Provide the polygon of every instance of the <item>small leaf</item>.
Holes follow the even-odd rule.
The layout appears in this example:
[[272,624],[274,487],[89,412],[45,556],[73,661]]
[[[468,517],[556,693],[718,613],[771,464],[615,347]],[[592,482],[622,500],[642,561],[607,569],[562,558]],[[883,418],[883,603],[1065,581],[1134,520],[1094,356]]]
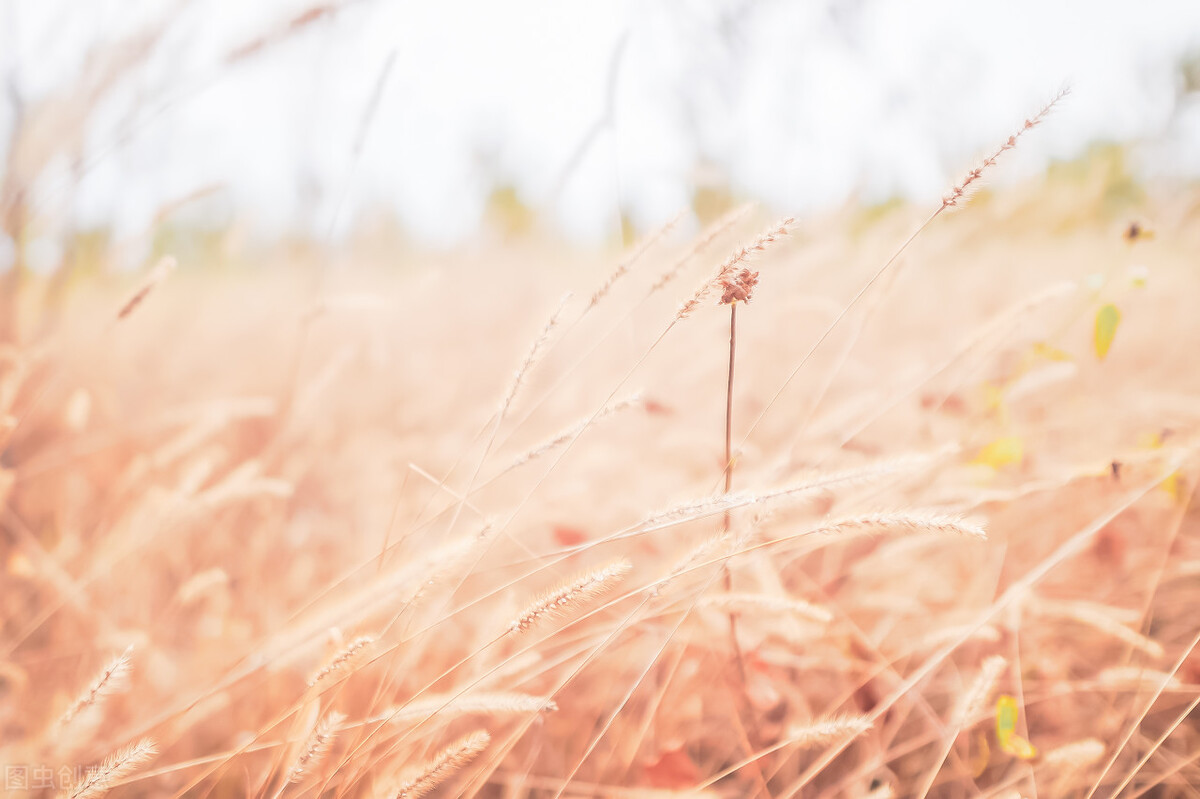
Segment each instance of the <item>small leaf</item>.
[[1151,431],[1149,432],[1143,432],[1138,435],[1137,442],[1139,448],[1146,449],[1158,449],[1162,448],[1165,442],[1165,436],[1163,431]]
[[678,742],[663,748],[656,759],[644,766],[644,773],[651,786],[662,789],[679,790],[693,786],[701,779],[701,772],[688,755],[682,742]]
[[1037,750],[1030,742],[1015,733],[1016,726],[1019,715],[1019,709],[1016,699],[1009,695],[1003,695],[998,698],[996,706],[996,733],[1001,750],[1021,760],[1029,760],[1037,757]]
[[1178,504],[1182,504],[1186,502],[1187,498],[1187,483],[1186,479],[1179,471],[1175,471],[1160,483],[1160,487],[1167,492],[1173,501]]
[[1003,388],[989,381],[982,385],[983,402],[988,413],[995,413],[1003,417],[1005,414],[1005,401]]
[[1108,353],[1114,339],[1116,331],[1121,319],[1120,311],[1111,303],[1100,308],[1096,316],[1093,343],[1098,359],[1103,360]]
[[1033,346],[1033,351],[1034,355],[1052,361],[1072,361],[1072,356],[1064,351],[1044,341],[1038,341]]
[[996,735],[1001,748],[1007,751],[1011,738],[1014,734],[1019,714],[1019,709],[1015,698],[1009,695],[1001,695],[996,701]]
[[647,398],[644,402],[643,405],[647,413],[654,415],[658,415],[667,416],[674,415],[675,411],[672,407],[652,399]]
[[559,524],[552,527],[552,534],[556,542],[562,546],[576,546],[585,543],[588,539],[587,533],[580,528],[569,525]]
[[1004,436],[996,439],[982,448],[972,462],[976,464],[986,465],[998,470],[1006,465],[1018,464],[1024,459],[1024,449],[1023,440],[1017,436]]
[[1030,742],[1018,735],[1015,734],[1010,737],[1009,746],[1005,748],[1006,752],[1022,760],[1030,760],[1036,758],[1038,753],[1036,748]]

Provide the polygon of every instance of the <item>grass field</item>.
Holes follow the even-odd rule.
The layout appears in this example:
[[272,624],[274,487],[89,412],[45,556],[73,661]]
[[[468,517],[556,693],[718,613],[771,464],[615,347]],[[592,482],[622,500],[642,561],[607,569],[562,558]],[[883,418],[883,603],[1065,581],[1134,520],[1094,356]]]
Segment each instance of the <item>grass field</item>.
[[[541,235],[489,236],[452,254],[426,255],[365,235],[328,260],[315,246],[272,247],[221,265],[180,258],[173,274],[28,280],[20,300],[20,342],[0,351],[0,531],[0,750],[7,796],[148,796],[819,797],[1196,796],[1200,778],[1200,520],[1194,506],[1200,427],[1200,191],[1123,183],[1101,158],[943,210],[897,205],[781,222],[752,207],[701,225],[689,216],[619,252],[577,251]],[[750,280],[743,267],[759,273],[749,302],[719,303]]]

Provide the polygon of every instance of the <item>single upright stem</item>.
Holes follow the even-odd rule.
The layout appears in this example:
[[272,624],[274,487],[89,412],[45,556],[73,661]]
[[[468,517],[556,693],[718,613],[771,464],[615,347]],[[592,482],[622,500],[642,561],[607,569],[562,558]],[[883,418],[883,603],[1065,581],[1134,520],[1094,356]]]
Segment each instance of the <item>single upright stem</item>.
[[[729,494],[732,488],[734,465],[732,450],[732,422],[736,336],[736,313],[738,302],[729,303],[730,311],[730,334],[725,431],[725,447],[724,494]],[[731,610],[729,614],[729,624],[731,645],[734,652],[739,674],[744,686],[746,679],[746,672],[743,654],[738,643],[736,613]],[[732,589],[732,576],[727,562],[723,567],[723,580],[725,591],[729,593]],[[731,528],[731,510],[725,509],[723,516],[722,532],[727,535]]]
[[[732,421],[735,357],[736,343],[736,318],[737,302],[730,303],[730,334],[725,432],[725,470],[724,491],[727,495],[731,491],[733,472],[732,447]],[[725,512],[724,529],[727,533],[730,525],[729,511]]]

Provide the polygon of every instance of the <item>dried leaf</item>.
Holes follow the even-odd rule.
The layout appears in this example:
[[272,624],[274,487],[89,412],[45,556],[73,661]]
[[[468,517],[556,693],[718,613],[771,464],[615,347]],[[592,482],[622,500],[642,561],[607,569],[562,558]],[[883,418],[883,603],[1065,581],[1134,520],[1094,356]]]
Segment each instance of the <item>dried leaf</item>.
[[654,415],[670,416],[675,414],[675,409],[663,403],[648,398],[644,402],[644,407],[647,413]]
[[1146,228],[1136,221],[1132,221],[1122,234],[1124,239],[1131,244],[1137,241],[1154,239],[1155,234],[1153,231]]
[[987,737],[983,732],[979,732],[974,736],[972,749],[968,764],[972,778],[977,778],[981,776],[988,766],[990,759],[990,747],[988,743]]
[[586,532],[579,528],[567,525],[555,525],[552,530],[552,534],[555,541],[562,546],[576,546],[582,544],[588,540]]
[[665,789],[681,789],[693,786],[702,779],[699,770],[686,752],[683,744],[679,743],[662,750],[658,758],[644,767],[645,776],[652,787]]

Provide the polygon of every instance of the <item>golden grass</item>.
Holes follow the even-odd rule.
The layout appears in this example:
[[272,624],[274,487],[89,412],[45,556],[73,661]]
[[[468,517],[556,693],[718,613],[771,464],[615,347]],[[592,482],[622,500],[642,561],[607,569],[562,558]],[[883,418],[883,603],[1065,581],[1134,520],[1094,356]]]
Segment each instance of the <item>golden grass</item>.
[[[480,796],[484,797],[763,796],[1184,796],[1200,779],[1200,619],[1200,520],[1192,506],[1200,428],[1198,195],[1151,188],[1137,215],[1155,222],[1154,239],[1126,240],[1099,183],[1084,180],[983,195],[937,222],[901,207],[864,229],[855,211],[768,227],[741,210],[690,238],[676,226],[607,261],[534,240],[513,240],[480,256],[396,257],[366,240],[350,245],[357,268],[330,274],[316,297],[304,252],[279,253],[257,268],[213,274],[183,258],[174,276],[120,289],[97,278],[75,285],[52,325],[36,279],[21,299],[27,338],[0,351],[0,498],[0,760],[56,773],[52,787],[7,787],[12,796]],[[737,382],[728,380],[727,323],[713,290],[739,301],[751,252],[760,284],[737,326]],[[999,746],[994,715],[1001,694],[1021,708],[1015,730],[1041,753],[1028,759]],[[1121,308],[1121,324],[1103,360],[1093,350],[1093,317],[1107,302]],[[671,296],[682,277],[702,286],[694,295]],[[736,461],[738,492],[722,490]],[[966,184],[940,210],[966,202]]]

